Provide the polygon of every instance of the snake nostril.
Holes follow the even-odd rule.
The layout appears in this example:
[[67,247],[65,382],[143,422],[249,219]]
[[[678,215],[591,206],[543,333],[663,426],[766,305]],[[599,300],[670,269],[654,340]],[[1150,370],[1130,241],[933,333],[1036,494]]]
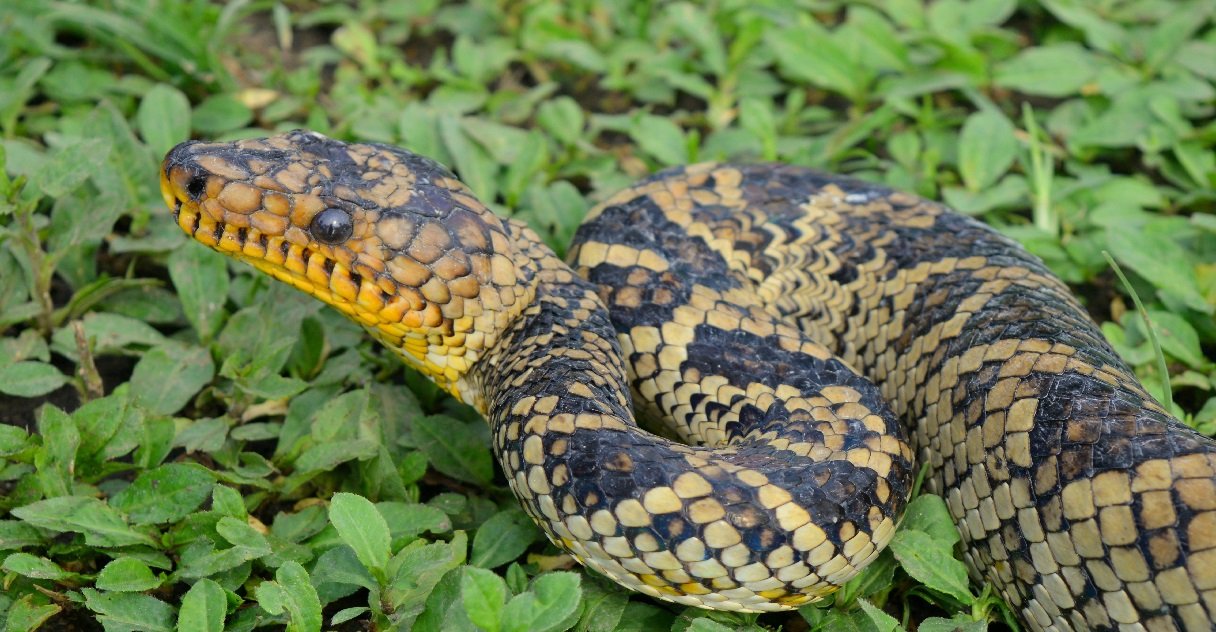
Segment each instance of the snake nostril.
[[200,175],[195,175],[188,183],[186,187],[186,192],[193,200],[197,201],[201,199],[206,189],[206,179]]

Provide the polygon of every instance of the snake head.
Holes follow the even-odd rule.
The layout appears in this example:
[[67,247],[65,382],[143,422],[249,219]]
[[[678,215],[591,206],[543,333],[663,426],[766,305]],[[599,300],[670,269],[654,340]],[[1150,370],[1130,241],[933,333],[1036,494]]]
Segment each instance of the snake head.
[[374,144],[347,144],[313,132],[296,130],[279,136],[226,143],[186,142],[169,151],[160,172],[162,193],[180,228],[197,241],[243,261],[326,302],[355,320],[451,392],[474,360],[506,329],[529,301],[534,290],[527,259],[512,246],[512,224],[493,215],[450,171],[435,161],[397,148]]

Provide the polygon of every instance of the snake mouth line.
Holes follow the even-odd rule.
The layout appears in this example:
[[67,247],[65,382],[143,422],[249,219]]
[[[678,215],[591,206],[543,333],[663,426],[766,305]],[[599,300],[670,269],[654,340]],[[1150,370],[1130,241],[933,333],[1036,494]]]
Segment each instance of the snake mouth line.
[[[162,177],[162,193],[176,224],[191,238],[254,266],[304,291],[341,308],[342,302],[333,300],[333,295],[338,293],[334,282],[341,279],[349,280],[347,293],[356,296],[369,290],[385,302],[392,301],[392,295],[374,283],[365,283],[365,276],[340,264],[333,258],[314,248],[293,243],[282,235],[269,235],[259,230],[238,226],[222,221],[204,222],[203,203],[209,199],[202,185],[195,186],[195,180],[186,186],[186,194],[192,199],[184,199],[174,190],[167,177]],[[321,270],[324,280],[308,273],[313,270]],[[370,323],[371,319],[364,315],[363,319]],[[288,261],[295,261],[295,266],[288,265]]]

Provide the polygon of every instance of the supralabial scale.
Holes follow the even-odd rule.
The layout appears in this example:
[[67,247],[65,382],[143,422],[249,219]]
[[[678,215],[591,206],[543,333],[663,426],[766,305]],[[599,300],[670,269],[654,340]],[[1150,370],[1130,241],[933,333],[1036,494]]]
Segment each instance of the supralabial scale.
[[[437,384],[486,415],[495,455],[518,501],[550,540],[584,564],[632,590],[682,604],[740,612],[790,609],[830,594],[872,560],[890,540],[909,493],[915,462],[930,464],[929,489],[945,497],[965,544],[965,559],[977,578],[997,587],[1031,630],[1211,630],[1216,604],[1216,443],[1181,424],[1151,399],[1062,282],[1011,240],[934,202],[851,179],[780,165],[700,164],[663,171],[608,199],[589,213],[563,263],[521,222],[494,216],[450,171],[428,159],[388,145],[342,143],[311,132],[298,131],[266,139],[179,145],[164,160],[161,187],[178,223],[194,239],[309,293],[344,313]],[[634,413],[663,422],[681,441],[663,439],[638,428]]]

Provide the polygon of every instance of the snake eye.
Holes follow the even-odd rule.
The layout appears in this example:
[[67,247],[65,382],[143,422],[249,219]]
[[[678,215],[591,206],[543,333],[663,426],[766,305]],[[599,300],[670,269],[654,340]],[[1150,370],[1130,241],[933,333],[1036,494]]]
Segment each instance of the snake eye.
[[317,242],[333,245],[343,242],[350,237],[353,231],[353,224],[351,216],[342,209],[330,207],[323,210],[314,217],[310,226],[310,231]]
[[196,201],[201,200],[206,188],[206,181],[204,177],[200,176],[194,176],[189,182],[186,187],[186,191],[190,198]]

